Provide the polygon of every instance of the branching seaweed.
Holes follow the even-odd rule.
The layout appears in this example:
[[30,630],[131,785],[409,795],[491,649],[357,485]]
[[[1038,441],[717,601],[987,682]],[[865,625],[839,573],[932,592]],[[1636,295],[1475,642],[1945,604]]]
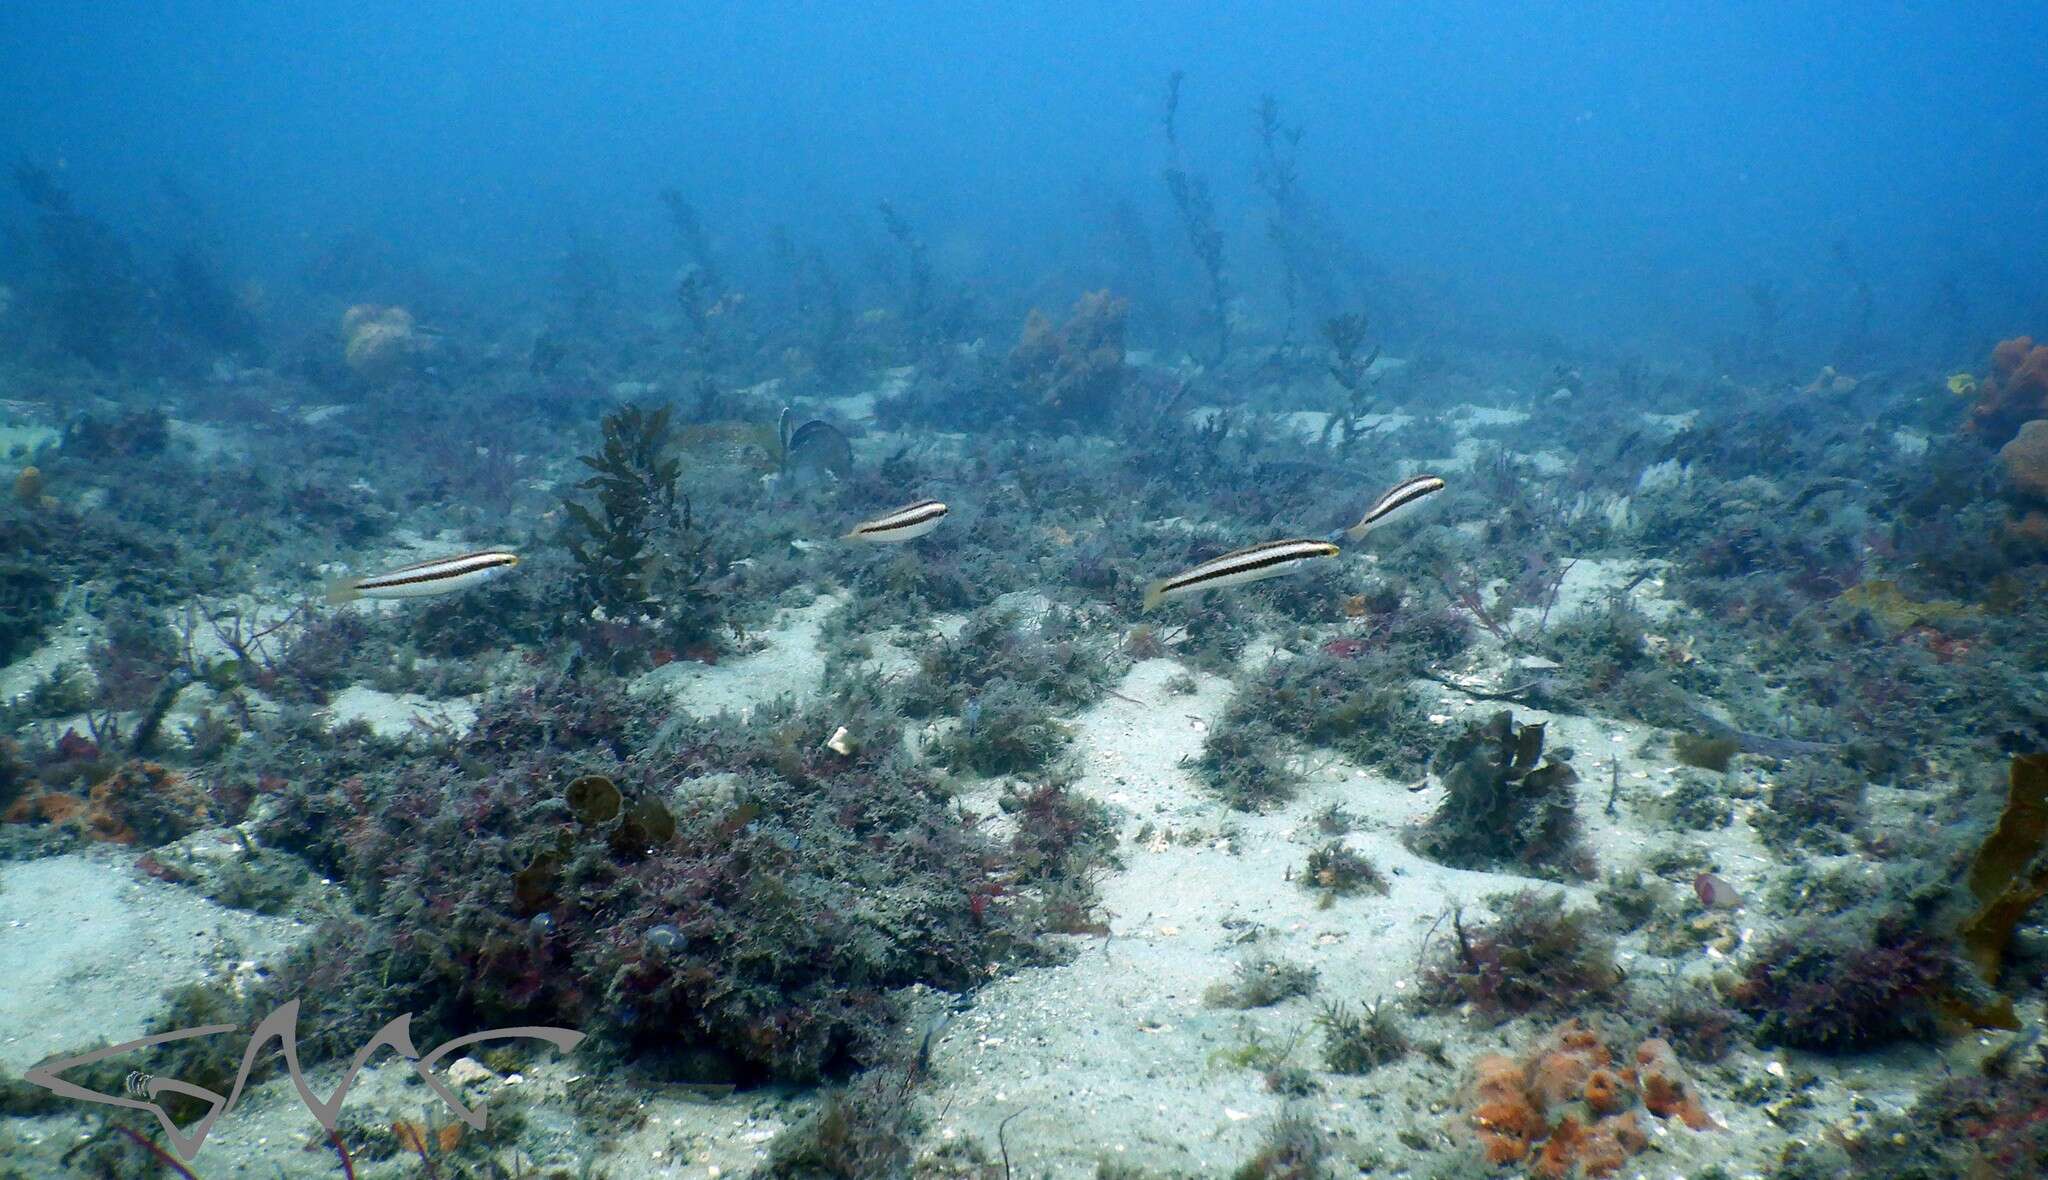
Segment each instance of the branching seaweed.
[[1177,129],[1177,117],[1184,72],[1176,70],[1170,75],[1162,123],[1170,150],[1170,163],[1163,177],[1190,247],[1205,275],[1209,304],[1208,317],[1217,347],[1212,362],[1219,364],[1228,357],[1230,349],[1230,325],[1228,315],[1229,290],[1224,274],[1223,235],[1218,225],[1207,182],[1182,167]]
[[660,623],[674,640],[702,642],[711,627],[702,582],[709,565],[709,539],[695,524],[689,498],[678,491],[682,460],[671,451],[671,409],[627,406],[605,417],[600,449],[578,460],[594,473],[575,486],[595,495],[595,509],[574,498],[563,502],[569,521],[565,543],[577,564],[576,585],[585,612],[613,623]]
[[1534,1012],[1567,1014],[1612,996],[1624,978],[1614,964],[1612,942],[1596,932],[1587,913],[1567,910],[1564,895],[1526,891],[1487,899],[1498,917],[1480,926],[1467,926],[1460,911],[1450,913],[1450,937],[1423,966],[1420,999],[1431,1006],[1469,1005],[1476,1015],[1496,1020]]

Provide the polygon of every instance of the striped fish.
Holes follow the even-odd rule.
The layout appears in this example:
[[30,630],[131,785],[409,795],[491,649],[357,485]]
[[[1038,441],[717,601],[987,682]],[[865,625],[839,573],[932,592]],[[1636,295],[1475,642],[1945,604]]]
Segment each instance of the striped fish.
[[1314,559],[1337,556],[1339,547],[1327,541],[1311,539],[1287,539],[1246,547],[1207,561],[1179,574],[1153,582],[1145,590],[1142,610],[1150,611],[1167,599],[1192,595],[1211,589],[1254,582],[1289,572]]
[[948,513],[948,506],[939,501],[927,499],[909,504],[878,517],[860,523],[843,536],[841,540],[881,543],[891,543],[911,540],[931,532]]
[[1373,528],[1404,515],[1426,498],[1444,489],[1446,485],[1443,479],[1435,475],[1419,474],[1400,481],[1390,488],[1371,506],[1357,523],[1344,531],[1344,537],[1355,542],[1363,539]]
[[489,549],[415,563],[374,575],[342,580],[330,586],[326,598],[330,604],[339,604],[362,598],[379,599],[398,599],[427,597],[456,592],[477,585],[518,564],[519,556],[507,550]]

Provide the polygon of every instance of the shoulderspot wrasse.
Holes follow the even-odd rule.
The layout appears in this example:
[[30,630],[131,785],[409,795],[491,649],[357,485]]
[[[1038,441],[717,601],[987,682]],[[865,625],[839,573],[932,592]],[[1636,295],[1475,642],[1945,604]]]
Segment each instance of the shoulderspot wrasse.
[[1337,555],[1340,547],[1330,542],[1312,539],[1286,539],[1243,548],[1199,564],[1181,573],[1151,583],[1144,592],[1143,609],[1149,612],[1166,599],[1187,596],[1211,589],[1248,583],[1290,572],[1313,560]]
[[510,551],[493,549],[477,551],[415,563],[378,574],[342,580],[329,587],[327,601],[337,604],[361,598],[392,599],[427,597],[456,592],[477,585],[518,564],[519,557]]
[[1356,524],[1345,530],[1344,536],[1352,541],[1361,540],[1371,530],[1410,511],[1424,499],[1444,489],[1446,485],[1443,479],[1435,475],[1419,474],[1400,481],[1387,490],[1366,512]]
[[948,513],[948,506],[939,501],[928,499],[909,504],[878,517],[860,523],[843,536],[842,540],[886,543],[911,540],[931,532]]

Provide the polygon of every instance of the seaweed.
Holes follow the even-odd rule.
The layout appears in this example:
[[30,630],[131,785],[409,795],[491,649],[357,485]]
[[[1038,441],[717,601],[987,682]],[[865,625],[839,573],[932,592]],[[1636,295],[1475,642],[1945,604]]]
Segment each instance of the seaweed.
[[1494,1021],[1531,1013],[1570,1014],[1615,996],[1624,978],[1614,963],[1612,941],[1596,933],[1588,913],[1567,910],[1564,895],[1524,891],[1487,899],[1496,916],[1493,921],[1468,928],[1460,911],[1450,913],[1451,937],[1424,965],[1419,996],[1424,1005],[1439,1007],[1469,1005],[1474,1013]]
[[1329,1138],[1306,1112],[1290,1107],[1283,1110],[1268,1124],[1258,1148],[1252,1156],[1231,1172],[1232,1180],[1313,1180],[1322,1175],[1333,1150]]
[[70,195],[46,169],[24,160],[16,164],[13,176],[18,190],[35,212],[35,235],[24,242],[32,298],[28,303],[55,349],[100,368],[112,368],[128,358],[143,333],[150,300],[148,281],[129,243],[107,224],[77,209]]
[[1044,769],[1072,740],[1065,727],[1053,718],[1049,709],[1030,691],[1009,681],[996,681],[968,703],[964,722],[938,743],[936,753],[950,768],[971,770],[984,775],[1019,774]]
[[1388,892],[1388,885],[1384,876],[1372,862],[1361,853],[1344,845],[1341,840],[1332,840],[1313,850],[1304,863],[1300,879],[1302,887],[1321,892],[1325,899],[1365,891],[1383,895]]
[[1210,731],[1194,767],[1195,777],[1227,806],[1243,811],[1259,811],[1291,800],[1303,777],[1289,765],[1280,751],[1278,736],[1262,723],[1247,721],[1232,724],[1227,720]]
[[1208,746],[1232,740],[1231,735],[1238,729],[1268,732],[1335,749],[1360,764],[1404,776],[1418,774],[1427,760],[1427,745],[1436,734],[1393,658],[1374,654],[1346,657],[1326,651],[1271,662],[1238,691],[1225,715],[1209,735]]
[[1863,824],[1867,783],[1859,771],[1837,760],[1809,762],[1799,766],[1789,766],[1768,785],[1765,807],[1753,810],[1749,820],[1766,844],[1778,850],[1801,847],[1837,854],[1848,846],[1847,836]]
[[195,342],[215,350],[234,353],[254,354],[261,341],[261,327],[246,302],[231,289],[214,259],[190,245],[174,253],[161,295],[164,324]]
[[1732,820],[1734,812],[1732,803],[1724,793],[1721,781],[1696,771],[1680,770],[1674,776],[1674,785],[1669,794],[1659,801],[1658,813],[1667,815],[1672,823],[1684,830],[1716,830],[1727,826]]
[[1001,811],[1016,818],[1017,829],[1010,842],[1010,856],[1019,882],[1027,883],[1053,881],[1084,875],[1091,866],[1112,862],[1116,843],[1115,829],[1106,805],[1072,790],[1065,781],[1054,780],[1007,790],[999,800]]
[[1963,922],[1959,935],[1972,964],[1987,983],[1995,983],[2014,928],[2032,906],[2048,893],[2048,755],[2017,755],[2010,762],[2007,802],[1994,828],[1973,858],[1966,884],[1979,909]]
[[1281,290],[1285,311],[1281,343],[1283,348],[1292,345],[1305,270],[1314,262],[1302,229],[1306,211],[1299,181],[1298,156],[1303,127],[1282,124],[1277,97],[1269,92],[1262,96],[1254,120],[1260,148],[1254,171],[1255,180],[1273,203],[1266,220],[1267,238],[1274,247],[1281,267]]
[[1019,340],[1007,358],[1008,377],[1018,396],[1011,404],[1040,418],[1100,423],[1113,416],[1126,376],[1124,336],[1129,302],[1104,290],[1083,295],[1063,322],[1056,325],[1035,308],[1027,318]]
[[674,648],[707,641],[713,630],[708,597],[701,584],[711,565],[709,537],[694,524],[690,499],[677,490],[682,471],[681,458],[672,451],[671,407],[626,406],[604,418],[600,449],[578,460],[594,473],[575,486],[594,495],[597,510],[574,498],[563,501],[569,522],[563,541],[577,564],[575,586],[585,616],[628,625],[638,622],[655,624]]
[[1646,881],[1641,867],[1625,870],[1618,869],[1608,872],[1596,893],[1603,915],[1603,924],[1614,933],[1626,934],[1641,928],[1659,914],[1665,890],[1654,878]]
[[[451,743],[379,749],[329,737],[281,796],[261,835],[346,883],[356,904],[388,938],[385,963],[364,963],[361,937],[315,946],[317,977],[354,973],[407,981],[421,1019],[520,1019],[577,1026],[648,1065],[714,1059],[739,1080],[816,1081],[868,1060],[899,1016],[902,990],[912,984],[962,990],[987,977],[989,964],[1036,953],[1024,910],[986,904],[1018,880],[1004,849],[965,821],[927,773],[910,761],[892,716],[841,698],[806,709],[764,705],[744,721],[669,717],[610,678],[554,679],[491,699],[467,735]],[[860,743],[849,756],[819,745],[837,723],[853,727]],[[333,1020],[374,1019],[382,1004],[350,998]],[[1068,847],[1085,851],[1084,820]]]
[[1572,787],[1579,779],[1569,762],[1570,751],[1546,751],[1543,724],[1517,724],[1506,710],[1481,723],[1472,724],[1438,756],[1437,765],[1446,794],[1435,815],[1410,834],[1409,844],[1420,854],[1458,868],[1478,869],[1510,864],[1545,875],[1583,877],[1591,875],[1592,855],[1582,842]]
[[1718,772],[1727,771],[1734,757],[1740,752],[1739,743],[1731,738],[1680,733],[1673,736],[1672,744],[1675,757],[1687,766]]
[[1235,962],[1229,979],[1211,985],[1203,992],[1203,1002],[1210,1007],[1242,1010],[1272,1006],[1292,998],[1311,994],[1316,986],[1319,972],[1313,967],[1264,955],[1254,955]]
[[[605,418],[601,450],[578,459],[595,473],[576,486],[597,493],[599,516],[578,500],[566,500],[563,506],[582,535],[568,538],[568,548],[580,566],[579,587],[591,605],[615,617],[627,618],[654,611],[654,596],[648,571],[655,530],[679,511],[677,484],[681,471],[680,458],[667,453],[670,440],[670,408],[648,411],[629,405]],[[679,507],[686,515],[689,501],[683,498]]]
[[1113,670],[1081,627],[1079,616],[1071,610],[1050,606],[1028,622],[1015,607],[998,604],[978,609],[954,638],[936,640],[920,655],[918,673],[904,686],[902,704],[908,716],[921,717],[964,709],[972,699],[1003,681],[1024,688],[1050,708],[1071,709],[1094,703],[1111,683]]
[[714,299],[723,294],[727,288],[697,211],[679,189],[670,187],[662,189],[659,196],[668,213],[670,222],[687,253],[697,281]]
[[1719,1062],[1727,1056],[1742,1025],[1741,1014],[1722,1002],[1709,987],[1695,984],[1674,984],[1671,994],[1645,1014],[1656,1036],[1663,1038],[1683,1057],[1691,1061],[1708,1064]]
[[[2038,1054],[2038,1042],[2025,1037],[2013,1043],[2023,1051],[1992,1055],[1981,1073],[1956,1073],[1930,1082],[1907,1111],[1877,1116],[1865,1133],[1843,1144],[1855,1175],[1866,1180],[1916,1180],[1946,1176],[2019,1176],[2048,1174],[2048,1062]],[[2025,1048],[2036,1049],[2033,1061],[2023,1059]]]
[[1351,312],[1330,317],[1321,324],[1321,333],[1332,350],[1327,368],[1330,375],[1346,393],[1346,403],[1336,412],[1331,414],[1323,429],[1321,439],[1325,446],[1333,446],[1340,456],[1347,455],[1365,432],[1364,422],[1369,406],[1371,369],[1381,354],[1378,345],[1361,357],[1360,350],[1365,341],[1368,321],[1364,312]]
[[907,1174],[913,1142],[924,1123],[910,1094],[914,1078],[899,1068],[870,1070],[850,1084],[828,1094],[818,1108],[777,1136],[768,1146],[768,1158],[761,1174],[771,1180],[858,1180]]
[[1939,937],[1886,917],[1863,929],[1840,922],[1816,922],[1770,941],[1756,953],[1730,998],[1756,1020],[1759,1041],[1830,1053],[1857,1052],[1901,1041],[1934,1039],[1940,1032],[1940,1021],[1960,981],[1958,964]]
[[1215,350],[1209,362],[1218,365],[1229,357],[1231,343],[1230,302],[1231,292],[1225,276],[1224,236],[1217,223],[1217,216],[1207,181],[1182,167],[1177,118],[1184,73],[1176,69],[1169,77],[1162,123],[1169,147],[1170,163],[1162,175],[1186,239],[1206,278],[1208,329],[1213,332]]
[[1324,1035],[1324,1064],[1330,1072],[1358,1075],[1365,1074],[1406,1055],[1411,1047],[1409,1038],[1394,1014],[1382,1003],[1377,1001],[1358,1010],[1340,1002],[1325,1004],[1314,1022]]
[[59,618],[58,601],[60,585],[40,563],[11,557],[0,559],[0,667],[8,664],[38,646]]
[[65,424],[62,452],[67,457],[104,460],[133,460],[161,454],[169,444],[169,422],[167,414],[160,408],[123,410],[109,415],[83,414]]

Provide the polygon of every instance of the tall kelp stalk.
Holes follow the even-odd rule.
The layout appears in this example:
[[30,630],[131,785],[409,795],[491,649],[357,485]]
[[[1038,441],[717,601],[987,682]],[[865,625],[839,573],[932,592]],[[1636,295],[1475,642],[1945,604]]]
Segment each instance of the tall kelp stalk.
[[1221,364],[1230,352],[1230,329],[1227,311],[1229,292],[1224,276],[1223,241],[1206,181],[1183,168],[1176,124],[1184,72],[1176,70],[1170,75],[1162,122],[1169,149],[1169,164],[1163,176],[1189,244],[1206,276],[1210,304],[1208,318],[1217,343],[1213,363]]
[[675,281],[674,293],[678,307],[689,330],[689,348],[696,364],[708,369],[717,369],[748,353],[752,328],[745,296],[730,286],[695,206],[676,188],[667,188],[659,194],[687,261]]
[[1267,216],[1267,234],[1280,263],[1283,301],[1285,312],[1281,345],[1283,351],[1292,345],[1298,317],[1302,278],[1299,262],[1304,244],[1300,236],[1298,151],[1304,128],[1282,124],[1277,98],[1271,92],[1263,95],[1255,114],[1255,126],[1260,148],[1254,171],[1255,182],[1272,203]]
[[727,291],[724,278],[696,209],[677,188],[662,189],[660,197],[668,213],[670,222],[689,257],[696,287],[715,300]]
[[25,302],[54,350],[101,368],[111,368],[128,357],[141,336],[149,301],[147,280],[127,241],[103,222],[77,209],[70,193],[46,169],[23,160],[14,167],[15,188],[34,212],[34,233],[25,252],[30,267]]
[[914,336],[923,336],[934,307],[934,284],[928,249],[910,224],[889,201],[878,203],[878,212],[891,239],[896,242],[903,255],[904,269],[901,278],[903,289],[903,312],[906,323]]

